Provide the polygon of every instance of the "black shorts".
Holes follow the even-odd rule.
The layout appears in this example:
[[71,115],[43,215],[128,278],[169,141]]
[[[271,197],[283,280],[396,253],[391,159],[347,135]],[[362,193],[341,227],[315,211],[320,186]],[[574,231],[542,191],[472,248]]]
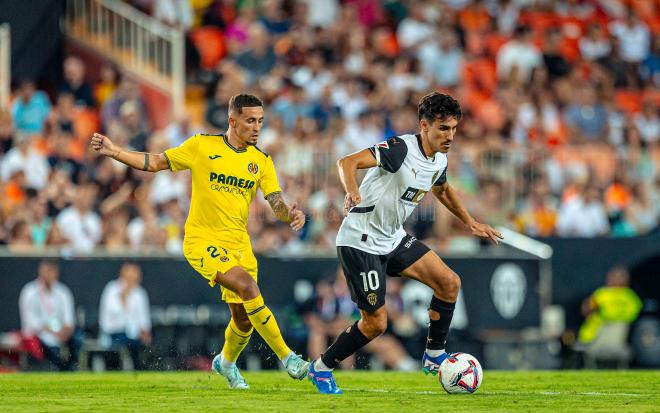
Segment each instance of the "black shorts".
[[385,275],[394,276],[400,276],[401,272],[418,260],[430,250],[426,245],[410,235],[406,235],[395,249],[390,253],[386,255],[371,254],[355,248],[344,246],[337,246],[338,257],[343,269],[351,295],[352,300],[356,303],[359,309],[370,312],[374,312],[384,304],[386,289],[386,280]]

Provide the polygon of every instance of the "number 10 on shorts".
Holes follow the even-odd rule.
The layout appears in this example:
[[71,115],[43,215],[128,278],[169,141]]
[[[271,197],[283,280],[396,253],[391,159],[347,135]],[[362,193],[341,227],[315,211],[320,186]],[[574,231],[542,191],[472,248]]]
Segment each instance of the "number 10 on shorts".
[[379,280],[377,271],[373,270],[366,272],[361,272],[360,274],[362,278],[364,291],[367,292],[370,290],[374,291],[379,288]]

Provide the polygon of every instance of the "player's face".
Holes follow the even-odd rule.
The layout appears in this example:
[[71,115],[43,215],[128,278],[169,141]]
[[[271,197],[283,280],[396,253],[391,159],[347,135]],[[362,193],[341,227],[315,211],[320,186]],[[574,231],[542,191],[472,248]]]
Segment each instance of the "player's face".
[[236,136],[247,145],[256,145],[260,131],[263,125],[264,115],[263,107],[257,106],[259,107],[242,107],[242,113],[234,113],[230,114],[229,121],[230,125],[236,133]]
[[456,131],[459,121],[453,117],[442,119],[437,119],[432,122],[422,118],[421,124],[422,130],[426,132],[428,139],[429,146],[434,153],[440,152],[445,154],[449,151],[455,136]]

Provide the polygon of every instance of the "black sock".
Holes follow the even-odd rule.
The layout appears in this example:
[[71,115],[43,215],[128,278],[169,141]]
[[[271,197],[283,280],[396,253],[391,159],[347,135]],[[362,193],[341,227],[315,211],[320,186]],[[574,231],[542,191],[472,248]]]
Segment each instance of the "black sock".
[[445,349],[446,340],[455,307],[455,303],[444,302],[433,295],[429,309],[438,312],[441,317],[437,320],[431,320],[429,324],[429,328],[426,348],[430,350],[438,350]]
[[366,337],[363,334],[359,329],[356,323],[340,334],[335,341],[326,351],[321,357],[321,359],[328,368],[334,369],[345,359],[371,341]]

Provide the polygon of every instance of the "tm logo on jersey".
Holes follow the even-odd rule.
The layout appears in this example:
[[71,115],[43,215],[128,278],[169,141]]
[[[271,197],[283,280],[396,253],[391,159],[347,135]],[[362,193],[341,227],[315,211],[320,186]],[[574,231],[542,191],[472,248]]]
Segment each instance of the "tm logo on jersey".
[[428,191],[421,190],[416,188],[408,187],[400,199],[416,204],[420,202],[424,196]]

